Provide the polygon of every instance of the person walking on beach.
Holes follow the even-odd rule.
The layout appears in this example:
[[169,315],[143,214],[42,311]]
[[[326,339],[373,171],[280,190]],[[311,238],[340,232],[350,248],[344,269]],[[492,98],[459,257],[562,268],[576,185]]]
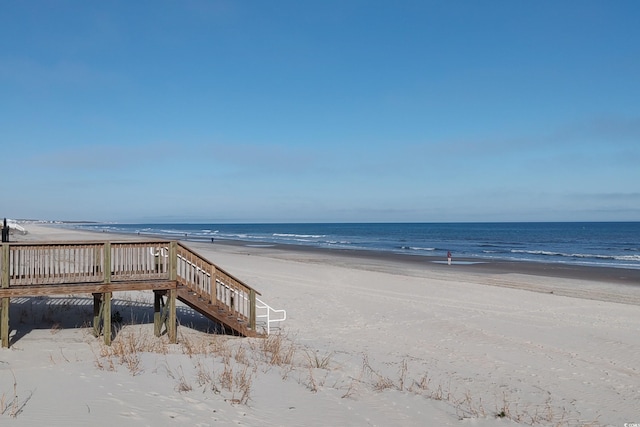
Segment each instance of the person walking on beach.
[[451,265],[452,260],[452,256],[450,251],[448,251],[447,254],[447,259],[448,265]]

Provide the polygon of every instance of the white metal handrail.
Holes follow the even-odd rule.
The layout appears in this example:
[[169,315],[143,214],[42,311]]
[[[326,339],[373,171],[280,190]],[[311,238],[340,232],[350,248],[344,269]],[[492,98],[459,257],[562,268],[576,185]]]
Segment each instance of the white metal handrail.
[[[286,310],[276,310],[271,307],[258,298],[256,298],[256,311],[259,309],[266,310],[265,314],[256,314],[256,318],[265,318],[266,328],[266,332],[268,336],[270,333],[271,323],[283,322],[282,321],[286,320]],[[279,318],[271,319],[271,313],[276,314],[281,316]]]

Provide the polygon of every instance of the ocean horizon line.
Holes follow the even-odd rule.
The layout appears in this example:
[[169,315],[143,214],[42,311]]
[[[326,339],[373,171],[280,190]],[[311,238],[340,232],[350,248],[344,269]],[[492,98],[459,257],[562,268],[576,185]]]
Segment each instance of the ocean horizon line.
[[561,224],[566,223],[570,224],[583,223],[587,224],[596,223],[640,223],[640,220],[582,220],[578,221],[556,220],[547,220],[525,221],[516,220],[500,221],[245,221],[201,220],[192,221],[188,220],[173,220],[169,221],[147,220],[111,220],[107,221],[93,220],[53,220],[31,219],[19,219],[11,219],[17,222],[31,223],[56,224],[163,224],[207,224],[254,225],[319,224]]

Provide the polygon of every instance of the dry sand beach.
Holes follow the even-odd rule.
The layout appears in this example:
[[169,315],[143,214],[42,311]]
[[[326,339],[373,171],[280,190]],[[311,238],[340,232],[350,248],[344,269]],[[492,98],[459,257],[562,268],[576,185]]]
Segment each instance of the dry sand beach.
[[[518,425],[569,426],[618,426],[640,422],[640,282],[637,271],[572,269],[552,272],[543,265],[510,266],[463,264],[449,266],[424,260],[257,245],[217,243],[186,243],[193,249],[257,289],[271,306],[288,310],[283,327],[267,339],[248,339],[208,334],[214,325],[181,307],[178,345],[153,337],[151,294],[130,293],[114,294],[114,310],[122,314],[123,324],[109,349],[91,335],[87,322],[92,319],[89,295],[12,300],[11,321],[14,336],[11,349],[0,349],[0,422],[6,426],[57,425],[117,425],[382,426],[495,426]],[[137,238],[66,230],[29,224],[27,234],[15,240],[96,240]]]

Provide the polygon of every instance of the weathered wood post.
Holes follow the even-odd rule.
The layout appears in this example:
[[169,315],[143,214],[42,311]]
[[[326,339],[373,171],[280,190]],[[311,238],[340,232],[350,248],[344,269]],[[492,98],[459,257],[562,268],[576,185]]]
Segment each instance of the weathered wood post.
[[[9,347],[9,315],[10,297],[3,297],[0,302],[0,339],[2,347],[7,348]],[[0,287],[4,289],[9,288],[10,272],[9,266],[10,256],[10,245],[7,243],[2,244],[1,275],[0,281],[1,283]]]
[[103,313],[103,327],[104,341],[105,345],[110,346],[111,344],[111,337],[112,333],[111,328],[111,306],[112,292],[107,292],[103,294],[103,306],[104,304]]
[[[93,328],[94,336],[98,337],[102,331],[104,337],[104,341],[106,345],[111,345],[111,306],[112,292],[104,292],[102,293],[94,293],[93,296],[94,303],[93,312]],[[107,285],[111,283],[111,246],[109,241],[104,243],[103,262],[103,283]]]
[[256,331],[256,292],[254,289],[250,289],[249,298],[250,310],[249,321],[249,325],[250,329],[254,332]]
[[101,302],[102,298],[102,294],[98,293],[93,293],[93,333],[96,338],[100,336],[101,330],[101,324],[102,314],[101,310],[103,306],[102,306]]
[[174,288],[168,291],[168,306],[169,314],[168,318],[167,331],[169,338],[169,342],[173,344],[177,343],[177,328],[176,305],[176,298],[177,290]]
[[154,290],[154,333],[156,337],[160,337],[162,333],[162,323],[163,325],[162,313],[164,305],[163,300],[163,295],[165,291]]
[[104,284],[111,284],[111,274],[112,270],[111,261],[111,246],[109,241],[106,241],[104,245],[103,261],[104,279]]
[[[177,292],[176,288],[177,284],[177,242],[170,242],[167,255],[169,259],[167,263],[169,278],[173,283],[173,288],[166,290],[154,290],[154,334],[158,337],[162,335],[162,326],[165,325],[166,330],[170,343],[177,343],[177,333],[176,300]],[[159,255],[156,255],[156,272],[162,271],[159,260]],[[165,294],[167,297],[166,305],[164,299]],[[165,252],[161,249],[160,254]]]
[[177,288],[176,290],[177,282],[177,242],[171,241],[169,249],[169,279],[174,283],[174,287],[168,291],[168,303],[169,315],[167,329],[170,343],[177,344],[177,327],[176,304]]
[[[103,311],[103,332],[105,345],[111,345],[111,304],[112,292],[105,292],[102,297]],[[111,261],[111,246],[110,241],[106,241],[104,247],[104,284],[111,284],[111,274],[112,270]]]
[[9,309],[10,305],[9,302],[10,298],[6,297],[7,298],[2,298],[0,305],[0,314],[1,318],[0,323],[0,329],[2,345],[3,348],[9,348]]
[[171,241],[169,248],[169,280],[173,281],[177,281],[177,241]]
[[104,337],[104,341],[105,345],[111,345],[111,306],[112,292],[106,292],[102,293],[93,293],[94,302],[93,331],[95,337],[99,337],[100,333],[102,333]]

